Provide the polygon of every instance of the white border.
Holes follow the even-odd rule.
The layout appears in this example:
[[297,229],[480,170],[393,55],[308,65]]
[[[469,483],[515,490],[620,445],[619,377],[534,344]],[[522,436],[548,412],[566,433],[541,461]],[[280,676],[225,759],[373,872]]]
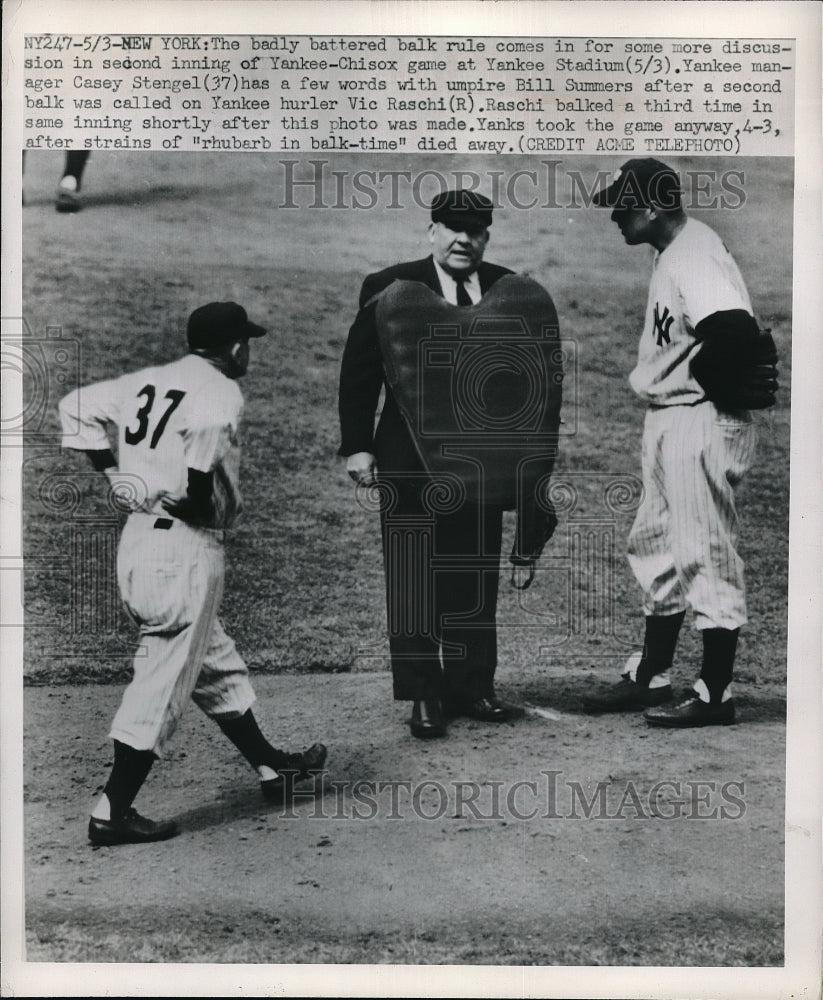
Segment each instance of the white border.
[[[22,802],[22,710],[19,665],[19,628],[2,632],[3,669],[0,673],[0,771],[4,805],[2,812],[2,996],[96,996],[114,993],[132,996],[467,996],[761,998],[820,995],[823,924],[821,893],[821,807],[823,730],[821,704],[821,426],[823,281],[821,246],[821,7],[815,2],[586,2],[371,0],[329,3],[276,0],[145,0],[139,4],[106,0],[24,0],[3,5],[4,167],[2,316],[21,316],[20,122],[8,112],[21,101],[20,42],[24,32],[110,33],[223,33],[310,33],[321,23],[325,34],[436,34],[578,36],[797,37],[793,366],[786,860],[787,945],[785,969],[468,967],[464,966],[314,966],[76,965],[23,963],[23,876],[22,817],[14,804]],[[19,552],[19,449],[6,449],[2,457],[2,536],[4,552]],[[16,386],[4,382],[5,406],[14,407]],[[18,594],[0,593],[7,614]]]

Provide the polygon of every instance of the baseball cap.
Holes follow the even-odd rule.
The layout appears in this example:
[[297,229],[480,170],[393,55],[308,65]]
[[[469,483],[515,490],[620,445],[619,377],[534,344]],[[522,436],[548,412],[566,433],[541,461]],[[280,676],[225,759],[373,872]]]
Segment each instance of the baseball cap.
[[610,183],[595,194],[593,200],[596,206],[623,209],[649,207],[653,205],[665,210],[679,208],[681,203],[681,192],[678,174],[670,167],[661,161],[654,158],[635,158],[627,161],[613,174]]
[[217,349],[245,338],[263,337],[267,331],[263,328],[249,321],[245,309],[236,303],[229,302],[212,302],[195,309],[189,316],[187,326],[187,343],[192,350],[210,350]]
[[431,221],[441,222],[452,228],[458,229],[467,224],[486,228],[492,224],[492,202],[484,196],[476,192],[463,189],[442,192],[435,197],[431,205]]

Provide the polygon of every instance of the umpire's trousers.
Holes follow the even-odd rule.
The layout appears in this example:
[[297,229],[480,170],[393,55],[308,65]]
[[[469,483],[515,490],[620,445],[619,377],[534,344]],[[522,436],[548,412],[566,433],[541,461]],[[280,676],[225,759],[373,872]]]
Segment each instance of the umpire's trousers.
[[497,653],[496,616],[502,531],[502,509],[465,501],[460,488],[422,473],[392,472],[380,476],[382,495],[381,523],[386,584],[387,617],[395,700],[422,700],[440,698],[457,701],[472,701],[493,695]]

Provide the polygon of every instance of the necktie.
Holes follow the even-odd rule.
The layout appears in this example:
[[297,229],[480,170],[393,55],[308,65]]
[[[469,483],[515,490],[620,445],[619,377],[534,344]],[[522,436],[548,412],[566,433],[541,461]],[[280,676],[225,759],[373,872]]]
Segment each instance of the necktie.
[[455,278],[456,288],[457,293],[456,300],[458,306],[470,306],[473,304],[465,286],[466,278]]

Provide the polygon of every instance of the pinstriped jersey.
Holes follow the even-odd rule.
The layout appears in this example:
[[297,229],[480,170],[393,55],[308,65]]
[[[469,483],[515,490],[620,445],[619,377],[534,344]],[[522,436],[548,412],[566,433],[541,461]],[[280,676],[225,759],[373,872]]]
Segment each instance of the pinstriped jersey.
[[239,484],[239,424],[244,403],[239,386],[202,357],[191,353],[167,365],[147,368],[75,390],[59,403],[64,449],[99,450],[110,447],[106,426],[117,426],[118,471],[132,510],[167,516],[161,502],[165,498],[177,501],[187,495],[188,469],[214,473],[214,528],[230,528],[242,506]]
[[750,299],[738,267],[719,236],[708,225],[689,217],[683,228],[663,251],[655,253],[644,325],[639,346],[637,365],[628,378],[632,387],[643,400],[659,405],[693,404],[705,400],[705,393],[690,372],[689,361],[699,345],[693,333],[698,323],[715,312],[736,309],[752,312]]

